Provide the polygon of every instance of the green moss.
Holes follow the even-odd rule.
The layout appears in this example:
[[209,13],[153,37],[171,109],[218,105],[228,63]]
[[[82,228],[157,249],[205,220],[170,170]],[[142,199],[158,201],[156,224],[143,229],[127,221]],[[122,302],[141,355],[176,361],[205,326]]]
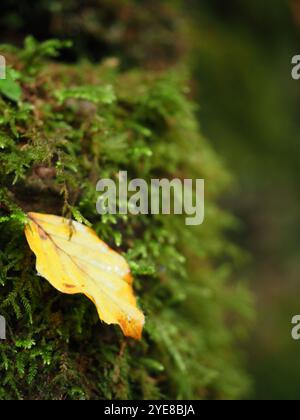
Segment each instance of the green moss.
[[[21,100],[16,103],[1,95],[0,100],[0,313],[6,317],[9,328],[7,341],[0,344],[0,399],[64,399],[237,398],[244,394],[249,384],[243,369],[239,352],[239,341],[245,337],[252,314],[250,296],[242,285],[233,281],[236,269],[245,256],[226,238],[226,231],[235,228],[236,221],[217,205],[219,195],[230,185],[230,178],[216,156],[200,133],[194,115],[194,105],[187,99],[188,89],[182,71],[175,70],[158,73],[143,71],[120,72],[115,61],[109,60],[97,65],[88,64],[64,65],[46,61],[44,57],[60,45],[55,40],[40,45],[31,39],[26,42],[24,49],[6,48],[7,61],[19,75],[17,82],[22,90]],[[118,328],[100,324],[94,305],[83,296],[62,295],[36,274],[35,260],[24,239],[25,212],[29,210],[75,217],[78,221],[89,221],[102,239],[123,253],[130,263],[135,279],[136,292],[147,319],[143,341],[138,343],[124,338]],[[115,177],[120,170],[127,170],[130,177],[197,177],[206,179],[206,221],[201,227],[189,228],[179,216],[100,216],[96,214],[96,182],[103,177]]]

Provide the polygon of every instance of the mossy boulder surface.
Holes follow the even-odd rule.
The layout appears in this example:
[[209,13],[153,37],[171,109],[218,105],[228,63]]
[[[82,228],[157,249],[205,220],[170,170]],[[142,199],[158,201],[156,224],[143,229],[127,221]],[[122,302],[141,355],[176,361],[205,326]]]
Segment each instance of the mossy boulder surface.
[[[120,71],[117,60],[109,59],[99,64],[84,62],[69,65],[48,60],[68,45],[54,40],[39,43],[28,37],[23,48],[3,46],[8,65],[8,79],[0,85],[0,312],[7,319],[8,339],[0,343],[0,399],[72,399],[239,398],[247,390],[249,382],[242,366],[238,342],[245,337],[251,313],[251,299],[244,286],[233,281],[235,269],[244,257],[238,248],[227,239],[226,232],[236,226],[235,220],[218,206],[218,198],[230,182],[230,177],[200,132],[194,116],[194,105],[188,98],[188,83],[182,69],[157,72],[142,70]],[[100,323],[94,305],[81,295],[71,296],[61,294],[36,272],[34,259],[23,234],[27,211],[61,215],[91,224],[99,236],[112,247],[122,253],[129,262],[135,279],[135,292],[146,315],[146,325],[142,342],[124,338],[119,328]],[[201,227],[187,227],[181,216],[131,216],[113,215],[99,216],[96,211],[97,198],[96,183],[101,178],[117,179],[120,170],[127,170],[130,178],[204,178],[206,182],[206,220]]]

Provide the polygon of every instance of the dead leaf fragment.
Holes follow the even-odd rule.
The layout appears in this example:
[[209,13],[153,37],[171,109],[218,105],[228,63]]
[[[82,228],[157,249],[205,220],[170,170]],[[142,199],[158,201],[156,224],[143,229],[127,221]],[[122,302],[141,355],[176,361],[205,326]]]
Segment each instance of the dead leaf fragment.
[[141,338],[144,322],[144,316],[137,306],[132,286],[132,279],[128,264],[124,258],[101,241],[93,230],[73,220],[71,226],[69,220],[57,216],[34,213],[28,213],[28,223],[25,229],[25,234],[30,247],[37,259],[36,267],[39,274],[46,279],[57,289],[63,293],[72,294],[84,293],[96,306],[100,319],[108,324],[118,324],[125,335],[137,339]]

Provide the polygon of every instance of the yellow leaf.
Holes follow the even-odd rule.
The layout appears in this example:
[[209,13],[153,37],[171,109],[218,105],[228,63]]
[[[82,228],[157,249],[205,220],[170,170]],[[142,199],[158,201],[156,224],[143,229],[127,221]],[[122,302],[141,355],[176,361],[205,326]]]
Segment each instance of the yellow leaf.
[[37,271],[52,284],[55,288],[64,293],[71,294],[83,293],[96,305],[100,319],[109,324],[119,324],[124,334],[137,339],[141,338],[144,322],[144,315],[137,307],[132,287],[132,279],[129,267],[125,259],[116,252],[112,250],[102,241],[98,237],[94,231],[77,222],[71,222],[61,217],[34,213],[28,213],[28,222],[25,229],[25,234],[30,247],[37,257]]

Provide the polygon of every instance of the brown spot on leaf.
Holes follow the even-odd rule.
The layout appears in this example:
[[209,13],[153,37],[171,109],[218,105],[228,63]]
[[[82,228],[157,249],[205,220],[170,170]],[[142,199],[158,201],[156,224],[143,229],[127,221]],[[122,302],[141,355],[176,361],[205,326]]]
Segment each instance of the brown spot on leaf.
[[46,240],[48,239],[46,233],[39,227],[38,226],[38,231],[39,235],[42,240]]
[[69,289],[72,289],[76,287],[73,285],[67,284],[63,284],[63,286]]

